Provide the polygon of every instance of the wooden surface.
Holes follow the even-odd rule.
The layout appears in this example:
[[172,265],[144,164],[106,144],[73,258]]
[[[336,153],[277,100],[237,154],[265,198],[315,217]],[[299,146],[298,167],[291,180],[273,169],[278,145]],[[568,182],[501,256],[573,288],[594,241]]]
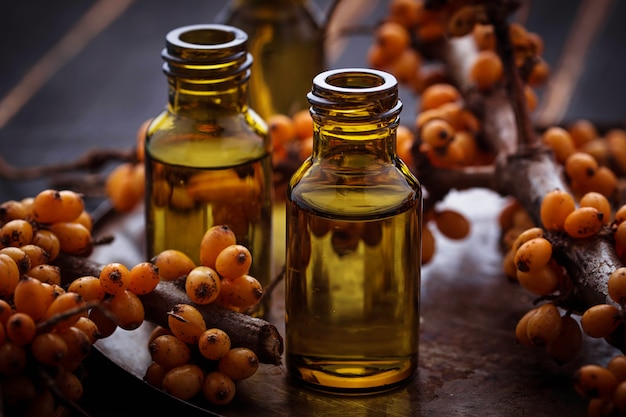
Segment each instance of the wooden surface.
[[[614,351],[597,341],[589,341],[578,362],[560,368],[539,351],[516,346],[512,332],[516,322],[532,303],[527,293],[504,279],[496,246],[497,230],[494,219],[501,199],[479,190],[473,194],[454,194],[444,203],[456,205],[474,221],[471,238],[460,243],[438,239],[439,249],[433,263],[423,269],[419,376],[402,390],[374,397],[332,397],[305,390],[286,379],[283,367],[265,367],[252,379],[241,384],[237,401],[229,407],[201,411],[157,392],[127,370],[139,368],[140,360],[133,355],[144,347],[120,345],[129,356],[96,352],[89,358],[83,406],[92,417],[159,415],[174,409],[179,415],[270,416],[352,415],[357,416],[585,416],[586,403],[572,390],[571,374],[581,363],[605,361]],[[128,148],[134,145],[135,132],[142,121],[157,114],[166,102],[166,83],[161,70],[160,52],[166,32],[178,26],[212,21],[226,0],[111,0],[57,1],[31,0],[5,3],[0,18],[0,156],[13,166],[26,167],[72,160],[94,148]],[[568,89],[545,89],[539,92],[551,106],[552,121],[564,123],[582,116],[603,125],[622,126],[625,113],[626,83],[622,82],[626,60],[624,52],[626,3],[615,0],[587,1],[529,1],[521,16],[528,28],[541,34],[545,43],[545,57]],[[135,260],[143,229],[140,217],[128,216],[103,224],[103,230],[116,232],[115,250],[96,253],[104,259]],[[329,67],[363,66],[371,37],[362,33],[332,46],[335,55]],[[51,184],[52,177],[33,179],[0,179],[0,201],[31,196]],[[354,23],[373,24],[384,14],[387,1],[363,0],[367,12]],[[415,97],[403,90],[402,122],[412,126],[416,110]],[[89,207],[95,209],[102,201],[101,188],[86,188]],[[590,43],[584,48],[569,47],[568,40],[574,32]],[[280,291],[274,319],[281,326]],[[323,9],[329,1],[319,1]]]

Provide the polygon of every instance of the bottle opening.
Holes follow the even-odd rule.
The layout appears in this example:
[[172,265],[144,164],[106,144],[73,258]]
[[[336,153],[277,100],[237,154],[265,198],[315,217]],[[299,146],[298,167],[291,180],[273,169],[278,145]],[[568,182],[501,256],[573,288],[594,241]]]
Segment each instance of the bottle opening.
[[184,42],[192,44],[205,45],[209,45],[224,44],[230,42],[235,39],[235,34],[232,32],[227,32],[209,29],[200,29],[198,30],[192,30],[181,34],[180,39]]

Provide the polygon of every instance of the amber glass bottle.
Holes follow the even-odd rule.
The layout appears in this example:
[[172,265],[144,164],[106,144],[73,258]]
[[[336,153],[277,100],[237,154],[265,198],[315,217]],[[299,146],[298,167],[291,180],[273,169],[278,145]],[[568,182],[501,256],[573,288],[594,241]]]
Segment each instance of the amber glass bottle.
[[326,71],[315,77],[308,99],[314,123],[314,142],[312,154],[291,178],[287,193],[286,322],[286,362],[289,373],[311,387],[339,393],[360,394],[385,391],[406,381],[416,373],[418,355],[421,254],[422,193],[420,184],[396,153],[396,135],[402,103],[398,98],[398,83],[391,74],[375,70],[355,68]]
[[324,69],[324,49],[321,13],[310,0],[231,0],[216,19],[217,23],[223,23],[237,27],[245,31],[249,36],[249,50],[255,61],[255,67],[250,82],[251,96],[251,106],[266,120],[272,115],[277,113],[290,115],[299,110],[307,108],[306,94],[310,88],[313,77]]
[[251,273],[265,285],[269,282],[272,265],[272,205],[270,145],[265,122],[249,107],[248,88],[252,59],[247,50],[247,35],[239,29],[222,25],[195,25],[174,29],[166,35],[166,46],[161,53],[164,60],[163,69],[169,85],[168,103],[165,109],[155,117],[148,128],[145,147],[146,175],[146,212],[147,254],[149,258],[165,249],[177,249],[183,251],[198,263],[200,242],[205,231],[215,224],[227,224],[234,230],[238,243],[246,246],[252,253],[253,259]]

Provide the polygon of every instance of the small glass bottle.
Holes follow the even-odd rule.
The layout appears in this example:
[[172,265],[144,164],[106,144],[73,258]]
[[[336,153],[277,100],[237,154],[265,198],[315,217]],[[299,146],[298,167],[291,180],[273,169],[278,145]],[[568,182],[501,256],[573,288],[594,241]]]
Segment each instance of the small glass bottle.
[[390,389],[413,377],[417,369],[419,330],[419,308],[421,260],[422,193],[420,184],[396,153],[396,135],[402,103],[398,98],[398,84],[393,76],[382,71],[355,68],[330,70],[315,76],[308,98],[314,123],[314,142],[312,154],[292,176],[287,190],[286,321],[286,363],[289,374],[316,389],[338,393],[363,394]]
[[147,255],[149,259],[165,249],[177,249],[187,254],[199,265],[200,242],[206,230],[215,225],[228,225],[235,233],[238,243],[248,247],[254,259],[249,273],[265,285],[269,282],[272,266],[272,176],[270,160],[270,144],[265,122],[249,107],[248,84],[253,60],[247,49],[247,35],[240,29],[223,25],[210,24],[186,26],[172,30],[166,36],[166,45],[162,52],[163,68],[169,87],[167,107],[149,124],[145,144],[146,184],[145,210],[147,246]]
[[325,62],[322,23],[322,14],[310,0],[230,0],[227,5],[217,17],[215,21],[237,27],[245,31],[249,36],[249,50],[255,60],[255,69],[252,74],[250,84],[250,105],[266,120],[274,114],[290,115],[307,107],[306,95],[310,87],[313,77],[324,69]]

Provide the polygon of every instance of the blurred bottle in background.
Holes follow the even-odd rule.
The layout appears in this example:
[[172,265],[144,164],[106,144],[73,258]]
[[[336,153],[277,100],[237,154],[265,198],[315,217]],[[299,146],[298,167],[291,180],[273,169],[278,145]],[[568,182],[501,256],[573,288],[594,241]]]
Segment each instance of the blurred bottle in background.
[[292,115],[297,111],[308,107],[306,96],[310,88],[312,80],[317,74],[325,69],[323,18],[321,11],[310,0],[231,0],[216,18],[216,22],[237,27],[245,31],[249,37],[249,51],[254,58],[254,62],[250,84],[250,104],[265,121],[273,114],[281,114]]

